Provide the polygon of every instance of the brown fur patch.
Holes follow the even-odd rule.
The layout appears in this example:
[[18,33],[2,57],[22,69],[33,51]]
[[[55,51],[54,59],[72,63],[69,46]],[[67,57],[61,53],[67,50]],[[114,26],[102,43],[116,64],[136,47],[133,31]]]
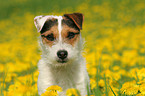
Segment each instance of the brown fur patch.
[[79,31],[66,25],[65,23],[63,26],[63,28],[61,33],[62,39],[63,37],[63,42],[65,42],[71,44],[73,47],[75,44],[79,39],[79,34],[76,34],[73,38],[69,39],[68,36],[69,32],[78,33]]
[[[52,26],[50,30],[47,31],[40,35],[42,35],[42,42],[45,44],[49,45],[50,47],[55,43],[53,42],[57,42],[56,41],[59,36],[58,27],[57,25],[53,26]],[[52,41],[49,40],[45,37],[51,34],[53,34],[54,38],[54,40]]]
[[79,13],[75,13],[71,14],[64,14],[64,17],[66,17],[70,19],[76,24],[79,29],[82,29],[82,25],[84,18],[83,14]]

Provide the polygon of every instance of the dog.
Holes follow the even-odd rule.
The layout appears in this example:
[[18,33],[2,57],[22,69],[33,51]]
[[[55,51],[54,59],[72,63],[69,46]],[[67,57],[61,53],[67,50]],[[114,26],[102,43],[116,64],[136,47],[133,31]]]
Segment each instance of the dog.
[[74,88],[78,89],[81,95],[82,96],[88,95],[87,94],[87,86],[89,86],[89,77],[86,68],[86,63],[85,59],[82,55],[84,40],[82,39],[80,30],[82,29],[82,26],[84,18],[83,14],[79,13],[73,13],[71,14],[65,14],[62,16],[56,16],[50,15],[42,16],[44,15],[38,16],[37,15],[34,19],[34,23],[37,29],[40,34],[40,38],[39,42],[42,50],[42,54],[41,58],[38,63],[38,65],[39,73],[37,85],[38,83],[38,94],[40,95],[45,92],[48,87],[52,85],[57,85],[61,87],[63,91],[59,93],[59,96],[65,96],[66,92],[66,90],[70,88]]

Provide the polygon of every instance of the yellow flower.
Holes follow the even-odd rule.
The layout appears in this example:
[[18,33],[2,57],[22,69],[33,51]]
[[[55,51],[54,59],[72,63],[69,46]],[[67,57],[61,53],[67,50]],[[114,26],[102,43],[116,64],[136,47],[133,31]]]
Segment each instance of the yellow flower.
[[139,90],[139,86],[135,84],[137,83],[134,81],[130,82],[126,82],[122,85],[121,92],[126,94],[127,95],[133,95],[137,94]]
[[141,94],[145,95],[145,83],[139,86],[139,91],[140,89]]
[[80,95],[79,90],[72,88],[70,90],[69,88],[66,92],[66,96],[80,96],[79,93]]
[[2,87],[6,88],[6,84],[4,83],[0,83],[0,88],[4,88]]
[[[136,80],[138,76],[139,81],[140,80],[141,80],[145,77],[145,73],[143,72],[145,72],[145,68],[139,69],[137,68],[133,68],[130,72],[131,76],[135,78]],[[136,75],[137,75],[137,76],[136,77]]]
[[5,68],[4,69],[4,64],[0,64],[0,68],[1,68],[0,72],[3,72]]
[[56,85],[55,85],[48,87],[44,93],[40,95],[43,96],[57,96],[58,95],[57,91],[61,92],[62,90],[62,88]]
[[91,78],[90,81],[91,89],[94,89],[97,85],[96,81],[95,80]]
[[[27,96],[31,96],[35,94],[32,92],[36,92],[35,89],[36,86],[26,85],[19,83],[21,82],[17,82],[14,84],[9,86],[7,94],[9,95],[7,96],[15,96],[13,95],[18,96],[23,96],[25,94]],[[34,88],[33,89],[33,87],[34,87]]]
[[105,83],[103,79],[101,79],[98,83],[98,84],[100,87],[104,87],[105,85]]
[[112,55],[115,60],[120,60],[120,57],[118,53],[116,52],[117,53],[113,53]]
[[62,88],[61,87],[57,85],[54,85],[49,87],[45,90],[50,91],[57,91],[61,92],[62,90]]
[[145,77],[145,73],[143,72],[145,72],[145,68],[143,68],[137,71],[137,75],[139,79],[140,80],[141,80]]
[[117,71],[121,68],[118,66],[114,66],[113,69],[115,71]]
[[97,68],[95,67],[90,68],[88,69],[88,73],[92,76],[96,76],[97,70]]
[[58,95],[57,92],[53,91],[47,91],[40,96],[57,96]]
[[115,73],[111,71],[108,69],[106,70],[101,73],[102,77],[105,75],[105,77],[108,77],[106,78],[118,80],[122,77],[117,73]]

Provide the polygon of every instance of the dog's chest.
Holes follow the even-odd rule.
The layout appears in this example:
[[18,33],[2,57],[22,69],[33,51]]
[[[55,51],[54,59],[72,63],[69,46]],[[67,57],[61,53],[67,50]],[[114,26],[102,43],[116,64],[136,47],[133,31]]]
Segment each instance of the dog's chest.
[[67,89],[74,88],[78,88],[80,90],[85,90],[84,93],[87,91],[84,89],[86,85],[85,86],[86,81],[85,83],[85,78],[87,74],[84,72],[86,72],[84,68],[86,68],[81,65],[82,63],[81,61],[81,64],[76,63],[74,64],[75,63],[68,65],[70,66],[54,67],[46,66],[47,64],[42,60],[40,60],[39,64],[38,62],[39,73],[38,82],[38,86],[39,94],[40,94],[44,93],[47,88],[52,85],[56,85],[60,86],[63,90],[64,91],[59,94],[64,94],[59,96],[66,96],[64,95]]
[[78,80],[77,79],[79,78],[78,74],[77,70],[78,71],[75,67],[73,68],[65,68],[54,70],[53,71],[53,75],[54,85],[58,85],[61,86],[64,90],[70,88],[74,88]]

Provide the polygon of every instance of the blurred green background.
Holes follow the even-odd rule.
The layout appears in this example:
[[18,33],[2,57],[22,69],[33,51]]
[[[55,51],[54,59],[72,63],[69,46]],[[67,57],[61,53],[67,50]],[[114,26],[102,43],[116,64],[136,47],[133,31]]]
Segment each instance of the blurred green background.
[[[111,31],[115,33],[113,34],[117,34],[117,30],[120,30],[120,28],[132,27],[134,28],[135,26],[144,25],[145,19],[145,9],[144,5],[145,1],[143,0],[79,0],[75,1],[71,0],[54,0],[56,1],[48,0],[10,0],[5,0],[1,2],[0,7],[0,11],[1,15],[0,16],[0,20],[14,20],[15,17],[22,17],[26,14],[29,13],[34,15],[32,16],[45,15],[52,15],[50,14],[57,15],[62,15],[65,13],[80,12],[84,14],[85,18],[84,26],[84,30],[83,30],[87,37],[94,41],[98,38],[103,37],[107,35],[107,31],[105,30],[113,30]],[[17,24],[17,21],[14,21],[13,24]],[[21,21],[22,24],[26,21]],[[89,36],[91,32],[91,37],[89,37]],[[104,34],[101,33],[103,32]]]

